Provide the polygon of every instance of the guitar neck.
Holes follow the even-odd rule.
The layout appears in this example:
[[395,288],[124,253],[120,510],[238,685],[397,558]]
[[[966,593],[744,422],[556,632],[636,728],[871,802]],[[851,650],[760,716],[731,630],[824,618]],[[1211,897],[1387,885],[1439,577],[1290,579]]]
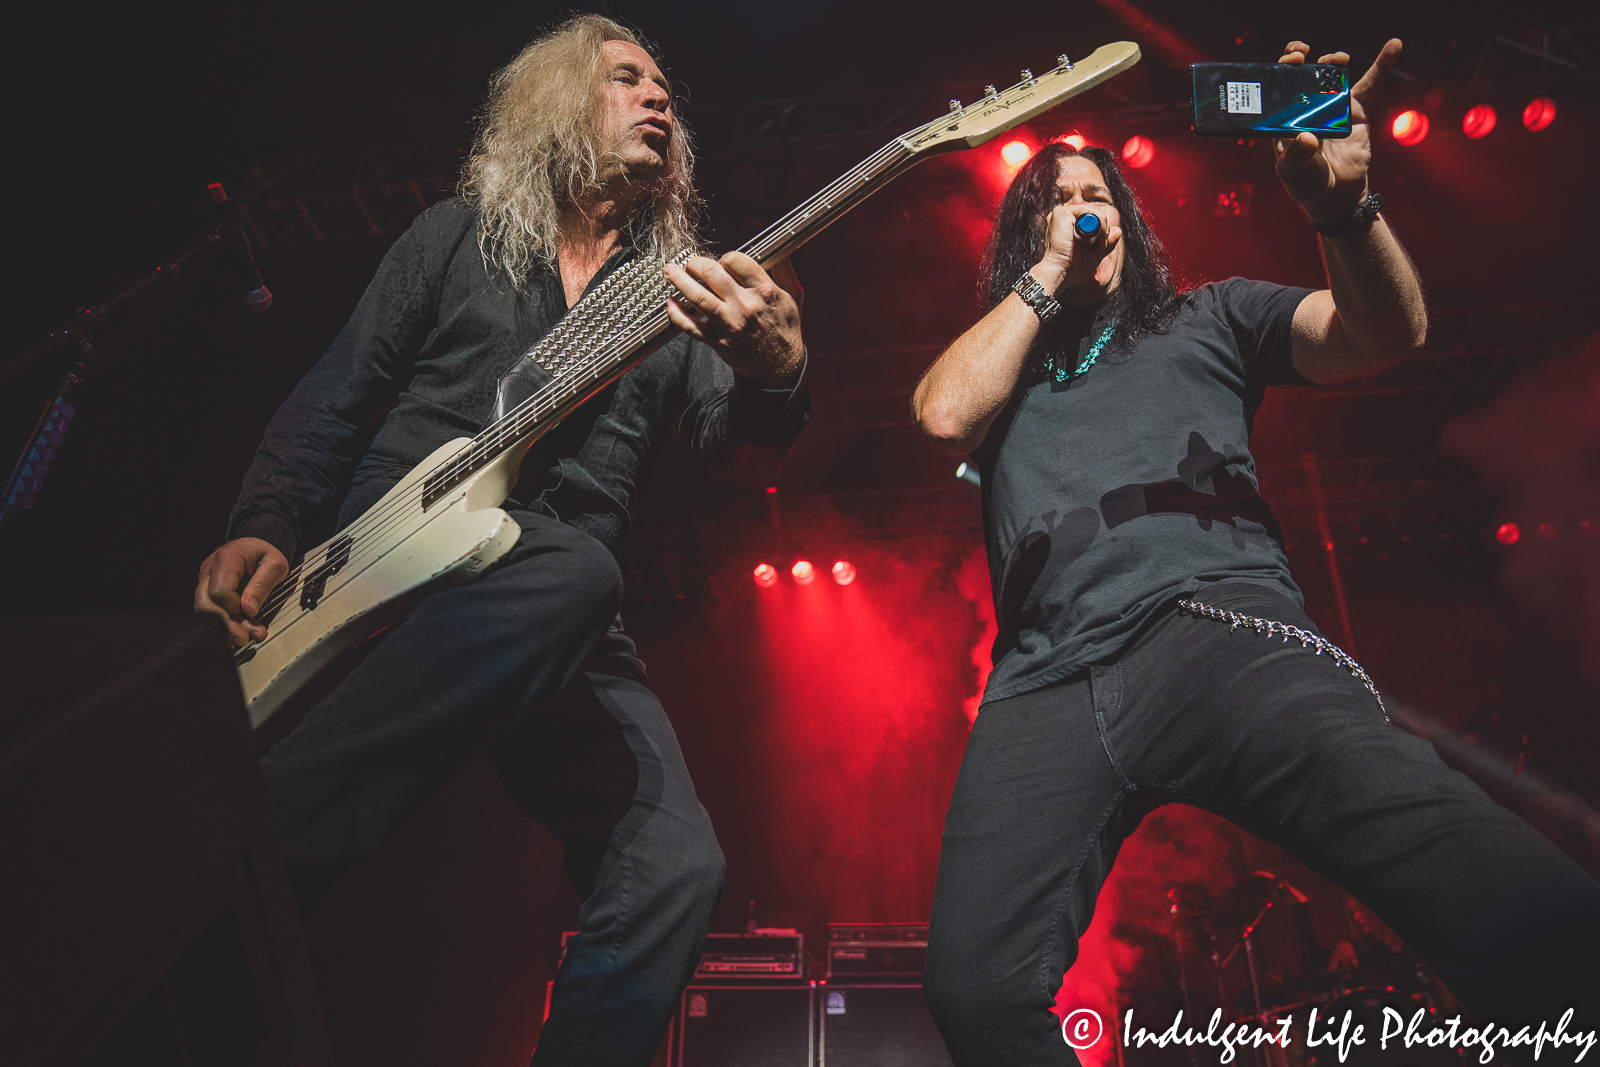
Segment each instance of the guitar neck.
[[897,139],[885,145],[851,170],[769,226],[739,249],[765,268],[791,254],[827,226],[859,204],[921,158]]
[[[536,440],[586,401],[666,343],[678,330],[669,323],[664,296],[644,302],[644,308],[613,338],[568,371],[554,375],[551,383],[534,396],[480,433],[463,455],[437,471],[424,488],[424,506],[431,504],[509,448]],[[787,256],[917,160],[918,156],[898,141],[892,141],[767,228],[739,249],[766,267]]]
[[[510,413],[483,430],[459,456],[437,470],[424,485],[425,507],[511,448],[531,444],[588,399],[666,343],[676,331],[665,312],[668,287],[658,273],[650,278],[651,261],[636,261],[621,268],[580,304],[529,353],[551,373],[552,381]],[[761,232],[739,249],[766,268],[782,259],[918,161],[932,155],[977,146],[1128,68],[1139,59],[1139,48],[1125,41],[1102,47],[1076,65],[1059,55],[1057,66],[1036,78],[1026,70],[1021,81],[1002,92],[987,86],[985,96],[967,107],[951,100],[951,111],[893,140]],[[597,320],[607,314],[616,319],[602,329]]]

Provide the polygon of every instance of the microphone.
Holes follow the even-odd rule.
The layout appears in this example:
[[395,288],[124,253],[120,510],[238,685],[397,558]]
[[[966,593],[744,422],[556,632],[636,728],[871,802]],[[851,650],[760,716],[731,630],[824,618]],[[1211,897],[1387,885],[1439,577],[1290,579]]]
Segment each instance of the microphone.
[[1073,226],[1074,233],[1080,240],[1092,240],[1102,235],[1104,228],[1103,224],[1098,214],[1091,212],[1076,216]]
[[236,258],[243,268],[241,276],[248,286],[252,280],[255,286],[247,290],[243,298],[252,311],[263,312],[272,306],[272,293],[264,283],[254,260],[247,236],[238,219],[236,212],[221,183],[212,183],[207,187],[211,198],[222,210],[224,221],[222,226],[226,241],[235,252]]

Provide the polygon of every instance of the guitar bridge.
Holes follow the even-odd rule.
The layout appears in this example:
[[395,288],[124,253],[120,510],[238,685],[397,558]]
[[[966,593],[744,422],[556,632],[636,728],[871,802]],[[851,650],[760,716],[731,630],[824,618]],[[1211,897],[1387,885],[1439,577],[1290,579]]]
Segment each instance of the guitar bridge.
[[310,610],[315,608],[324,594],[327,581],[347,564],[349,559],[353,538],[346,536],[338,539],[331,544],[322,562],[306,576],[302,589],[300,604],[303,609]]

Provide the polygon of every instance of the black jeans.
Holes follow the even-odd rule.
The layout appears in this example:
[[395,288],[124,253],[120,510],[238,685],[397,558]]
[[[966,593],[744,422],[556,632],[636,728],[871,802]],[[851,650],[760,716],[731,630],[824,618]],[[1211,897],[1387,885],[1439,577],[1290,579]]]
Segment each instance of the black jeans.
[[[1579,1001],[1578,1022],[1593,1026],[1600,953],[1600,887],[1546,840],[1440,761],[1428,743],[1387,724],[1373,696],[1343,668],[1297,643],[1179,612],[1173,605],[1118,660],[1051,688],[987,704],[974,725],[947,816],[935,896],[925,985],[928,1001],[957,1066],[1076,1063],[1050,1008],[1121,844],[1151,809],[1178,800],[1216,813],[1290,853],[1364,902],[1425,958],[1480,1019],[1559,1018],[1561,1004]],[[1194,600],[1315,630],[1293,601],[1266,588],[1237,584],[1205,588]]]
[[524,532],[509,556],[476,582],[427,597],[262,761],[289,861],[306,869],[337,868],[373,851],[471,755],[484,750],[516,804],[564,843],[568,878],[580,897],[579,935],[563,961],[535,1064],[646,1065],[694,968],[722,886],[723,858],[664,711],[643,680],[628,639],[610,628],[620,599],[621,575],[609,550],[589,536],[539,513],[512,511]]

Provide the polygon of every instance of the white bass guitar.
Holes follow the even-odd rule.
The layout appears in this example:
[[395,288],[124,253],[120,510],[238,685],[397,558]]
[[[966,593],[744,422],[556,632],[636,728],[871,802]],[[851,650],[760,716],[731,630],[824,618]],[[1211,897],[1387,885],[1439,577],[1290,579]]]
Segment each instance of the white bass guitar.
[[[620,268],[587,295],[527,354],[549,372],[552,380],[472,438],[460,438],[443,445],[337,536],[311,549],[271,593],[258,616],[269,635],[236,651],[235,656],[253,728],[260,728],[296,691],[349,648],[408,614],[417,599],[442,585],[471,580],[511,550],[521,531],[500,507],[514,486],[520,462],[533,443],[584,402],[673,336],[664,305],[669,290],[660,261],[640,258]],[[933,155],[975,147],[1131,67],[1141,56],[1136,44],[1110,43],[1074,64],[1062,56],[1055,67],[998,92],[992,85],[970,106],[951,100],[949,112],[896,138],[762,232],[741,249],[765,267],[779,261],[909,167]]]

